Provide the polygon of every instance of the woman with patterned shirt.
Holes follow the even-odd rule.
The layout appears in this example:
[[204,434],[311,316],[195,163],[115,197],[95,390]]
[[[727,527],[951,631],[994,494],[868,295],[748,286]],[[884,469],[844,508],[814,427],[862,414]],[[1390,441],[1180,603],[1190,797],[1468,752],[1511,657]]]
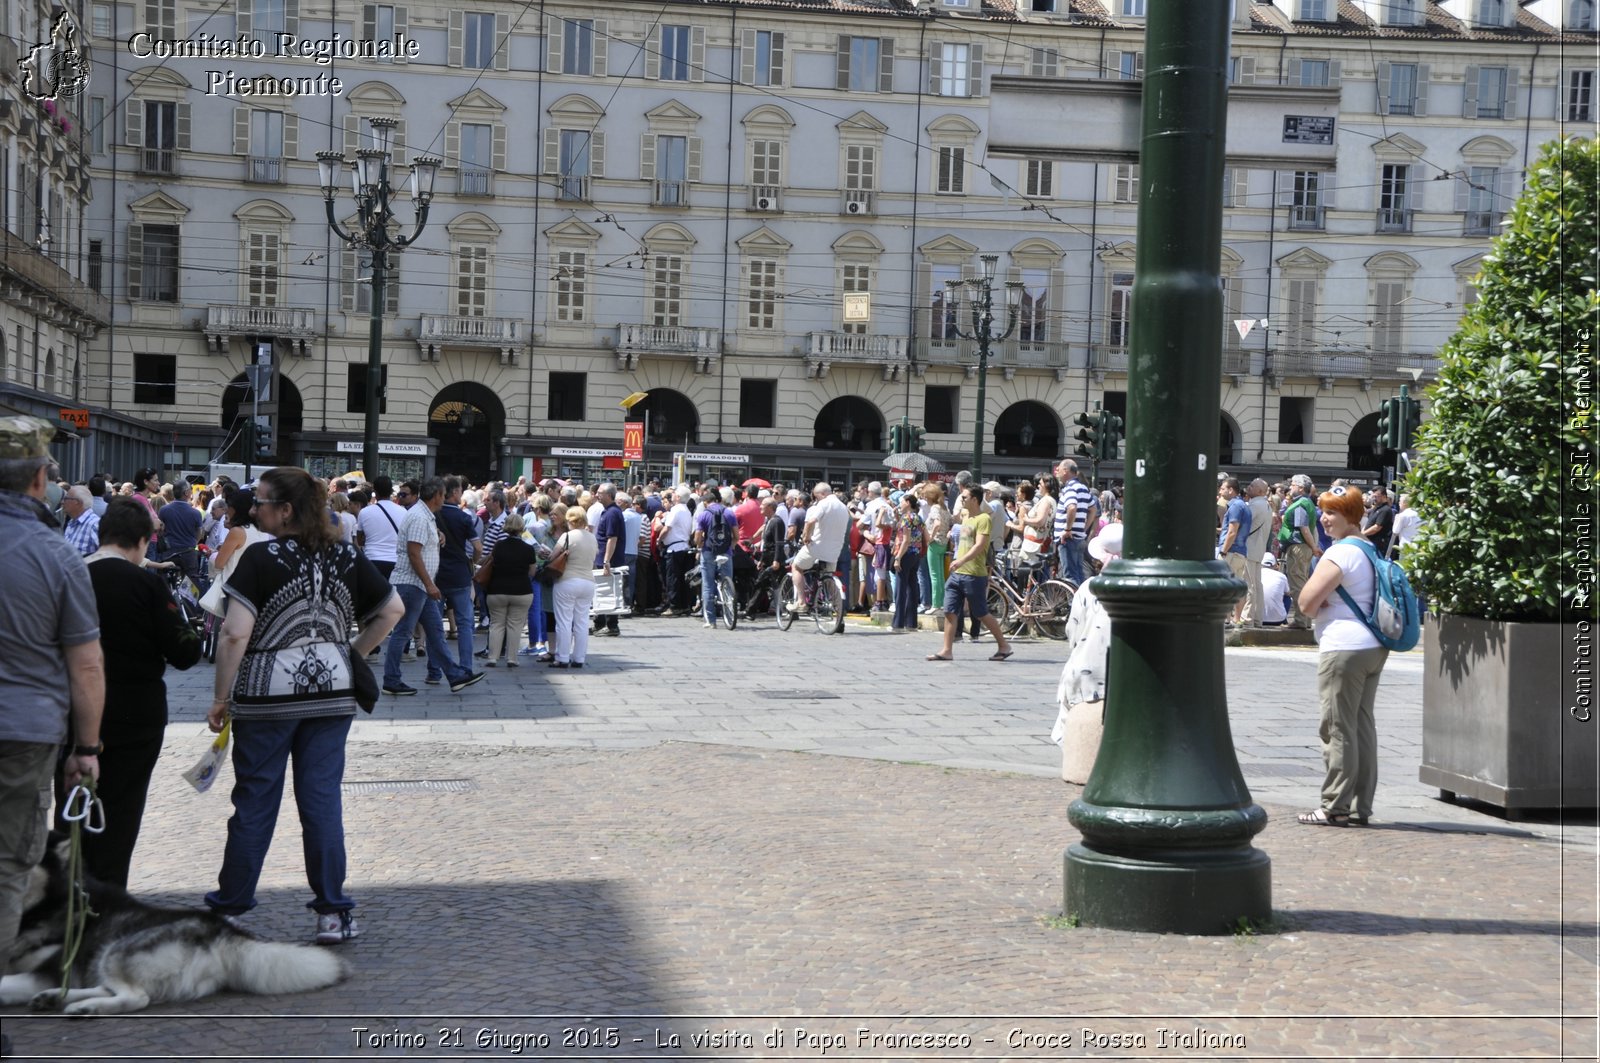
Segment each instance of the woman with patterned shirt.
[[[344,891],[346,868],[341,792],[346,740],[356,709],[352,659],[364,667],[366,658],[405,612],[387,580],[353,545],[339,541],[339,531],[327,520],[326,488],[302,469],[282,466],[262,474],[253,500],[257,524],[278,538],[246,547],[225,589],[234,606],[227,611],[217,658],[214,701],[207,718],[214,732],[232,718],[236,780],[219,887],[204,898],[213,910],[234,916],[255,907],[255,889],[271,841],[291,756],[312,908],[317,914],[317,944],[336,944],[360,934],[352,913],[355,903]],[[352,642],[348,632],[359,621],[360,632]]]
[[895,630],[915,630],[918,625],[917,617],[920,594],[918,575],[928,543],[928,528],[919,513],[916,495],[907,491],[900,499],[893,520],[893,540],[892,544],[893,570],[898,575],[894,582],[895,602],[891,627]]

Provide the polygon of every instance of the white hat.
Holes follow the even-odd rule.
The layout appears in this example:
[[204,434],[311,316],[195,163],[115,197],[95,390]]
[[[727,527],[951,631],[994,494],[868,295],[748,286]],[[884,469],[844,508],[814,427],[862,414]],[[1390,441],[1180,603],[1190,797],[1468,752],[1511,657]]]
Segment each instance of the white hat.
[[1270,553],[1263,554],[1262,564],[1267,567],[1276,567],[1276,560],[1274,555]]
[[983,490],[991,492],[997,492],[1003,489],[1003,485],[997,481],[991,480],[982,485]]
[[1087,549],[1090,556],[1102,563],[1121,557],[1123,546],[1123,525],[1120,521],[1107,524],[1088,544]]

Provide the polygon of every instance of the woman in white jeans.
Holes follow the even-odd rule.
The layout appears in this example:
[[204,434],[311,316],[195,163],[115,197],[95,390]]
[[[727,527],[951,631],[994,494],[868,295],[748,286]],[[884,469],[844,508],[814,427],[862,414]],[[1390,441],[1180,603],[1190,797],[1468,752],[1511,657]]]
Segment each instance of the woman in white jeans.
[[557,541],[556,554],[565,552],[567,561],[554,588],[555,631],[553,668],[582,668],[585,663],[590,629],[590,617],[595,588],[593,573],[597,547],[596,539],[588,529],[587,515],[581,506],[573,506],[566,513],[568,529]]

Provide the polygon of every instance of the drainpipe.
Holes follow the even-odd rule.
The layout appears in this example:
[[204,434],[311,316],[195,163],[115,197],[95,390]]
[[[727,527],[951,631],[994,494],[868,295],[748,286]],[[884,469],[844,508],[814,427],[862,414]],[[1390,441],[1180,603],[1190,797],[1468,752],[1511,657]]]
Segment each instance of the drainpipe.
[[[725,370],[728,351],[726,339],[728,327],[729,287],[728,283],[730,263],[733,160],[733,134],[732,130],[735,100],[734,90],[738,80],[739,70],[731,69],[728,83],[728,114],[725,157],[726,167],[724,218],[724,234],[722,264],[722,289],[720,313],[718,372],[718,403],[716,444],[722,445],[725,413]],[[738,53],[737,5],[730,8],[730,35],[735,44],[733,55]]]

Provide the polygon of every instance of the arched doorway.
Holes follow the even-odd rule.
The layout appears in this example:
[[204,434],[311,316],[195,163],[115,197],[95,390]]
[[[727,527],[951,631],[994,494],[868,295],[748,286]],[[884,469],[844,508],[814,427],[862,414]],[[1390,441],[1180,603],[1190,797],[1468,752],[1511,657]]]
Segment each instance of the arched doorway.
[[[262,459],[253,453],[253,434],[250,424],[254,396],[247,375],[239,374],[225,387],[222,399],[220,425],[228,434],[223,453],[229,462],[262,464]],[[277,454],[269,457],[280,460],[292,452],[292,438],[302,430],[302,400],[298,389],[288,377],[279,374],[275,380]]]
[[1377,470],[1382,469],[1384,454],[1378,443],[1378,412],[1373,412],[1360,419],[1352,427],[1347,439],[1347,463],[1349,468],[1357,470]]
[[813,446],[818,449],[833,449],[867,451],[883,450],[885,435],[885,419],[873,404],[857,396],[841,396],[824,405],[815,420]]
[[636,404],[628,412],[628,420],[646,423],[647,444],[681,447],[699,443],[699,417],[695,405],[682,393],[670,388],[655,388],[647,392],[647,397]]
[[428,435],[438,442],[435,467],[439,475],[460,475],[476,485],[494,479],[500,466],[496,441],[504,435],[505,417],[503,404],[491,390],[476,382],[464,381],[448,385],[435,396],[429,410]]
[[1227,414],[1222,414],[1220,418],[1218,455],[1218,466],[1223,467],[1232,464],[1237,460],[1236,454],[1242,449],[1242,442],[1238,428]]
[[1060,452],[1062,428],[1055,412],[1041,402],[1025,400],[1013,404],[1003,411],[994,423],[992,445],[994,455],[1015,458],[1040,458],[1052,461]]

